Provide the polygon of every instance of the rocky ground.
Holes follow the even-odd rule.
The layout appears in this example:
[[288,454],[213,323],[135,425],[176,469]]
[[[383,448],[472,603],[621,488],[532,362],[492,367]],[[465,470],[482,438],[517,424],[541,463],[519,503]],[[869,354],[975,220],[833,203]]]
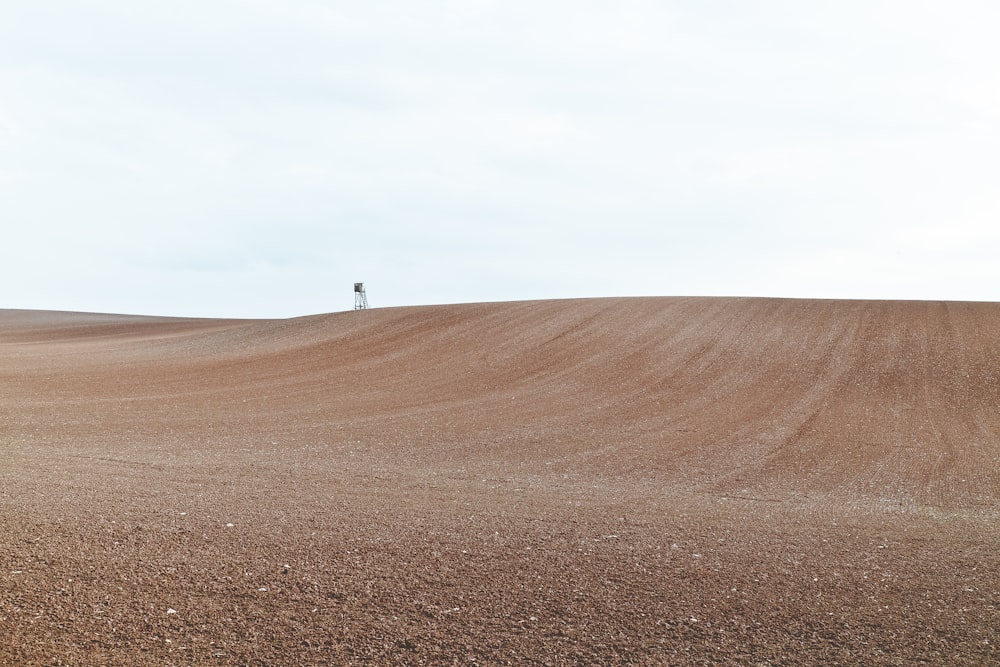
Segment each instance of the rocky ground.
[[709,299],[603,299],[373,310],[276,321],[193,320],[0,310],[0,665],[326,665],[359,664],[983,665],[1000,663],[1000,304]]

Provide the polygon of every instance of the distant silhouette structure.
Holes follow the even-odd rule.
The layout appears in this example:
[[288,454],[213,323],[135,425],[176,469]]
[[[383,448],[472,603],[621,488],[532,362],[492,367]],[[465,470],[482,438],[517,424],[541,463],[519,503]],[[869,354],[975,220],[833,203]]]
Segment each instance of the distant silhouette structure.
[[355,295],[354,310],[368,309],[368,303],[363,283],[357,281],[354,285],[354,293]]

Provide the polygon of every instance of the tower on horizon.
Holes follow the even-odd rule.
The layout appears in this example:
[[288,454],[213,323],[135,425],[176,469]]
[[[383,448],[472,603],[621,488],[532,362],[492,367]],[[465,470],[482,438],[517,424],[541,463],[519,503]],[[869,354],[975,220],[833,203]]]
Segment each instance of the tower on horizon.
[[368,309],[368,303],[363,283],[357,281],[354,285],[355,302],[354,300],[354,310]]

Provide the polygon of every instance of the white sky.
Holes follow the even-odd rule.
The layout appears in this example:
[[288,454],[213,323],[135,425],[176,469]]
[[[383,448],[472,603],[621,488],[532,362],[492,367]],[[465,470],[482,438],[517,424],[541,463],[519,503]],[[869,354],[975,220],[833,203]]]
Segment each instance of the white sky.
[[0,307],[207,316],[279,317],[351,309],[353,281],[365,281],[372,307],[474,301],[625,295],[727,295],[1000,300],[1000,3],[964,1],[939,2],[859,0],[496,1],[113,0],[0,2]]

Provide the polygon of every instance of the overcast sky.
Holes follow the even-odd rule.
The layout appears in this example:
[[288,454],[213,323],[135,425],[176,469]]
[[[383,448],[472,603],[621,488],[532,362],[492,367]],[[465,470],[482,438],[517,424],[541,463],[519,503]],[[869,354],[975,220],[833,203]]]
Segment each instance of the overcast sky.
[[994,2],[669,0],[657,1],[503,1],[91,0],[0,2],[0,307],[204,316],[281,317],[351,309],[353,281],[365,281],[371,307],[547,298],[641,295],[733,295],[980,300],[1000,301],[1000,5]]

